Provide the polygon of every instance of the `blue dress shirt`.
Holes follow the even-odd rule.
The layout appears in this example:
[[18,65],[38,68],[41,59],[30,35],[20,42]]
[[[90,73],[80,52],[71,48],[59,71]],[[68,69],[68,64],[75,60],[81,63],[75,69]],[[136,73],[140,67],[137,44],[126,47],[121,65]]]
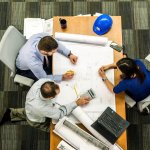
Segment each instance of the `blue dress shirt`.
[[[43,78],[49,78],[54,81],[59,82],[62,80],[62,75],[47,75],[44,69],[43,68],[44,55],[41,54],[38,48],[38,44],[41,38],[45,37],[46,36],[50,36],[46,33],[40,33],[32,36],[20,50],[16,60],[16,66],[21,70],[31,70],[33,73],[38,79]],[[57,41],[58,43],[58,49],[57,51],[67,57],[69,56],[70,50],[67,49],[61,42]]]
[[115,92],[113,93],[119,94],[117,93],[123,92],[125,91],[127,95],[128,95],[137,102],[141,101],[142,100],[143,100],[150,95],[150,71],[148,71],[143,63],[139,60],[135,60],[136,64],[139,66],[141,71],[145,73],[145,79],[143,83],[140,83],[139,79],[137,78],[129,79],[125,79],[119,82],[119,84],[115,86],[113,90]]

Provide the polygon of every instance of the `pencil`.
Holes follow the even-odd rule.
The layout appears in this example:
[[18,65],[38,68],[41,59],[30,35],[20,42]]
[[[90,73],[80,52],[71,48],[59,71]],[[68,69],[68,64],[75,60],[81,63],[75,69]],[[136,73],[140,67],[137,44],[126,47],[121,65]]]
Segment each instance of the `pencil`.
[[75,85],[74,84],[74,89],[77,96],[78,98],[78,95],[77,90]]

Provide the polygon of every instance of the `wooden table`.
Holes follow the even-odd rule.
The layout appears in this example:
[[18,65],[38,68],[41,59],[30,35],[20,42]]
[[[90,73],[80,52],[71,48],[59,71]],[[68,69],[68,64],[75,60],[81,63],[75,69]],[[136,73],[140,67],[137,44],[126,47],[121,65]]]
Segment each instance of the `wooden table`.
[[[94,22],[97,17],[91,16],[82,16],[66,17],[62,16],[64,17],[54,17],[54,25],[53,29],[54,33],[57,32],[69,33],[78,34],[90,35],[99,36],[94,33],[92,28]],[[119,44],[122,44],[122,37],[121,20],[121,16],[112,16],[113,21],[113,25],[110,31],[104,35],[102,36],[107,37],[108,37],[109,40],[114,41]],[[124,94],[117,94],[116,97],[116,111],[124,118],[126,118],[125,109],[125,99]],[[61,139],[60,137],[53,133],[54,126],[55,125],[51,124],[50,135],[50,150],[56,150],[56,148]],[[120,137],[117,142],[124,150],[127,150],[127,141],[126,132],[124,132]],[[65,18],[67,21],[67,28],[65,29],[61,29],[59,21],[59,18]],[[122,54],[116,51],[114,51],[114,61],[116,62],[120,59],[122,58]],[[115,84],[116,84],[120,81],[119,74],[120,76],[120,72],[119,71],[115,71]],[[81,124],[80,126],[82,126]]]

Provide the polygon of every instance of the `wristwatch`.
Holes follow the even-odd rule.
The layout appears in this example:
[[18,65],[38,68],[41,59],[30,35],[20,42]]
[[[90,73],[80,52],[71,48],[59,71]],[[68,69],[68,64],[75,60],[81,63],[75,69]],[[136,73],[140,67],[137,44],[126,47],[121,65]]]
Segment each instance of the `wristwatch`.
[[103,82],[107,80],[107,78],[102,78],[102,80]]

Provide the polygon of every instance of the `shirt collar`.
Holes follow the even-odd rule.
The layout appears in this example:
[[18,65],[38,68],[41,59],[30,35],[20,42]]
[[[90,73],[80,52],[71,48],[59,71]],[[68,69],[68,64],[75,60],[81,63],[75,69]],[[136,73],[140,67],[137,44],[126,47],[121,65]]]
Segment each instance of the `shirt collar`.
[[49,101],[50,99],[51,103],[52,101],[53,103],[55,98],[44,98],[41,93],[40,91],[39,96],[42,101]]

